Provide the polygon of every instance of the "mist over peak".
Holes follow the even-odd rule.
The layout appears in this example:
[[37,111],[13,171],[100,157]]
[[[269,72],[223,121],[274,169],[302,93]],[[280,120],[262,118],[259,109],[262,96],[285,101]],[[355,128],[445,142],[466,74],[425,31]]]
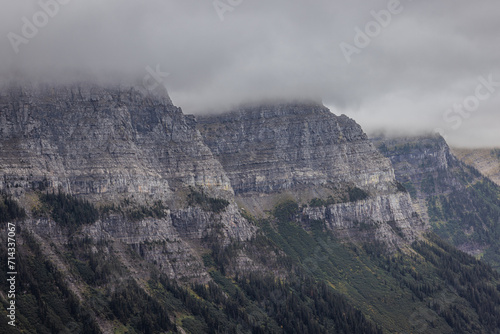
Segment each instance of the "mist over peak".
[[[500,3],[490,0],[474,3],[466,1],[374,1],[367,3],[360,0],[349,2],[319,0],[313,3],[280,0],[270,3],[243,1],[217,7],[211,2],[156,0],[144,3],[133,0],[88,1],[76,0],[42,0],[28,2],[10,1],[5,4],[0,15],[0,82],[21,78],[27,81],[36,81],[65,83],[97,81],[112,84],[131,82],[156,88],[160,85],[166,87],[174,103],[189,113],[202,114],[232,109],[240,104],[276,99],[321,99],[336,114],[346,114],[356,119],[369,131],[379,128],[404,132],[437,131],[456,145],[498,145],[500,138],[496,126],[499,122],[500,87],[500,24],[496,15],[500,9]],[[490,86],[478,90],[478,85],[489,78]],[[474,100],[476,91],[489,98]]]

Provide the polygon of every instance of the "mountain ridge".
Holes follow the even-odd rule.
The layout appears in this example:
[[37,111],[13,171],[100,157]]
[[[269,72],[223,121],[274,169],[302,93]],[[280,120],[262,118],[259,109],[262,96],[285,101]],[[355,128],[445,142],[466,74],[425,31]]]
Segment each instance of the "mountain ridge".
[[[344,115],[336,116],[322,105],[293,103],[269,105],[240,109],[224,114],[198,117],[197,127],[207,145],[221,162],[230,179],[239,203],[252,213],[258,215],[287,198],[292,198],[302,204],[326,202],[316,208],[304,209],[303,213],[307,220],[313,219],[326,220],[329,228],[345,238],[359,234],[359,221],[368,224],[379,240],[390,241],[389,244],[409,244],[426,230],[425,223],[412,208],[410,196],[398,187],[390,161],[382,156],[373,146],[367,136],[356,122]],[[346,200],[338,199],[346,196],[346,192],[355,190],[364,195],[359,198]],[[393,226],[386,225],[389,220]]]
[[[161,91],[159,96],[137,89],[84,85],[67,87],[62,92],[51,86],[0,93],[0,220],[4,233],[9,223],[17,225],[19,270],[18,329],[25,332],[144,333],[315,333],[494,332],[500,318],[500,277],[490,267],[444,243],[440,238],[430,233],[426,218],[414,208],[410,192],[398,181],[390,160],[378,152],[355,120],[333,114],[325,107],[312,102],[263,105],[210,117],[185,116]],[[0,264],[1,291],[6,291],[6,262]],[[5,233],[0,234],[0,250],[7,253]],[[2,306],[9,305],[5,294],[0,294]],[[6,316],[5,306],[0,314]]]

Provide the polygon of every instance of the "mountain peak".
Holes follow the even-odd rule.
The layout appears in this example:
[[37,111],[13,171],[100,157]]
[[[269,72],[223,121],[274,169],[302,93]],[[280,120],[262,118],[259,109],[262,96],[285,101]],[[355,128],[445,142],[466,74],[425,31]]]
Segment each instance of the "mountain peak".
[[139,100],[148,101],[148,103],[156,105],[173,105],[166,89],[160,85],[154,89],[150,89],[143,85],[102,83],[88,81],[90,82],[75,82],[62,84],[46,82],[14,82],[4,83],[0,89],[0,98],[7,99],[9,98],[21,100],[53,102],[64,100],[64,101],[95,102],[101,101],[108,102],[133,102]]

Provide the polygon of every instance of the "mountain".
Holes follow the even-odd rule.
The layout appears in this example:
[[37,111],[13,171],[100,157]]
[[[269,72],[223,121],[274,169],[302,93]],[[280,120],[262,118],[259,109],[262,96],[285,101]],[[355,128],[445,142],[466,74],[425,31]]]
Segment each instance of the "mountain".
[[452,153],[459,159],[463,162],[478,169],[481,173],[489,178],[498,185],[500,185],[500,149],[476,149],[456,148],[452,148]]
[[198,118],[198,127],[206,144],[223,166],[235,191],[237,201],[248,211],[256,215],[271,209],[285,199],[290,198],[301,204],[309,204],[300,212],[305,221],[325,220],[328,228],[340,237],[367,241],[373,238],[394,245],[412,242],[426,227],[413,208],[409,194],[403,192],[396,181],[390,161],[379,153],[356,122],[344,115],[336,116],[324,106],[310,102],[253,106],[249,106],[225,114]]
[[[0,251],[15,262],[0,262],[0,316],[15,316],[15,327],[0,321],[0,332],[17,333],[447,333],[496,333],[500,327],[500,275],[488,265],[452,247],[432,232],[426,211],[416,204],[387,157],[380,154],[357,123],[345,116],[336,116],[320,104],[312,102],[287,102],[246,106],[224,114],[196,118],[182,113],[171,101],[166,92],[150,92],[134,86],[106,86],[85,83],[70,85],[29,85],[4,87],[0,93]],[[489,205],[486,199],[479,198],[473,204]],[[17,280],[12,291],[12,275]]]
[[[203,143],[192,118],[184,116],[181,110],[172,104],[166,92],[153,94],[130,87],[109,88],[82,84],[67,87],[39,86],[15,87],[3,92],[0,99],[2,177],[0,187],[5,193],[19,198],[29,211],[39,211],[43,203],[32,194],[45,189],[65,193],[90,201],[109,213],[88,231],[95,238],[112,238],[135,244],[146,242],[166,242],[165,250],[155,249],[148,256],[153,260],[164,250],[174,258],[191,258],[190,266],[165,264],[175,277],[200,276],[204,264],[185,240],[198,239],[219,233],[226,237],[247,240],[254,235],[255,229],[242,218],[234,202],[231,186],[220,164]],[[211,210],[186,203],[186,193],[197,192],[202,187],[206,198],[217,198],[228,207],[220,213],[218,222],[211,221]],[[51,238],[59,238],[63,232],[49,220],[32,219],[27,222],[35,230]],[[128,215],[140,218],[149,216],[150,220],[142,220],[142,226],[129,219],[122,220],[120,211],[126,211]],[[149,208],[157,206],[160,212],[155,215],[145,214]]]
[[415,202],[428,217],[431,223],[432,229],[443,238],[462,250],[472,255],[482,258],[496,268],[500,267],[500,187],[484,176],[475,168],[462,162],[453,155],[448,145],[441,136],[423,136],[421,137],[409,137],[393,138],[377,137],[372,139],[375,144],[384,155],[391,159],[396,173],[396,177],[408,190]]

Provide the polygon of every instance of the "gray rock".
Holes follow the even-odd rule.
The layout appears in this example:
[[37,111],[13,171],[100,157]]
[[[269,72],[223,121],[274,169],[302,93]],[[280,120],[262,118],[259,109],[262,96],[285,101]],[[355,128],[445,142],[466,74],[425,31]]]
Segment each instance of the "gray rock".
[[225,114],[199,117],[197,126],[206,143],[222,164],[229,177],[239,201],[256,214],[264,212],[283,199],[292,198],[304,204],[313,197],[325,198],[342,187],[353,186],[363,189],[370,194],[369,198],[359,202],[339,204],[318,208],[306,208],[302,213],[302,220],[306,222],[311,219],[324,220],[328,228],[340,236],[355,241],[384,241],[392,245],[403,245],[413,241],[426,229],[426,225],[415,211],[408,193],[398,191],[393,168],[390,161],[377,151],[359,125],[353,120],[344,115],[336,116],[325,107],[316,103],[293,103],[258,106],[247,106]]

